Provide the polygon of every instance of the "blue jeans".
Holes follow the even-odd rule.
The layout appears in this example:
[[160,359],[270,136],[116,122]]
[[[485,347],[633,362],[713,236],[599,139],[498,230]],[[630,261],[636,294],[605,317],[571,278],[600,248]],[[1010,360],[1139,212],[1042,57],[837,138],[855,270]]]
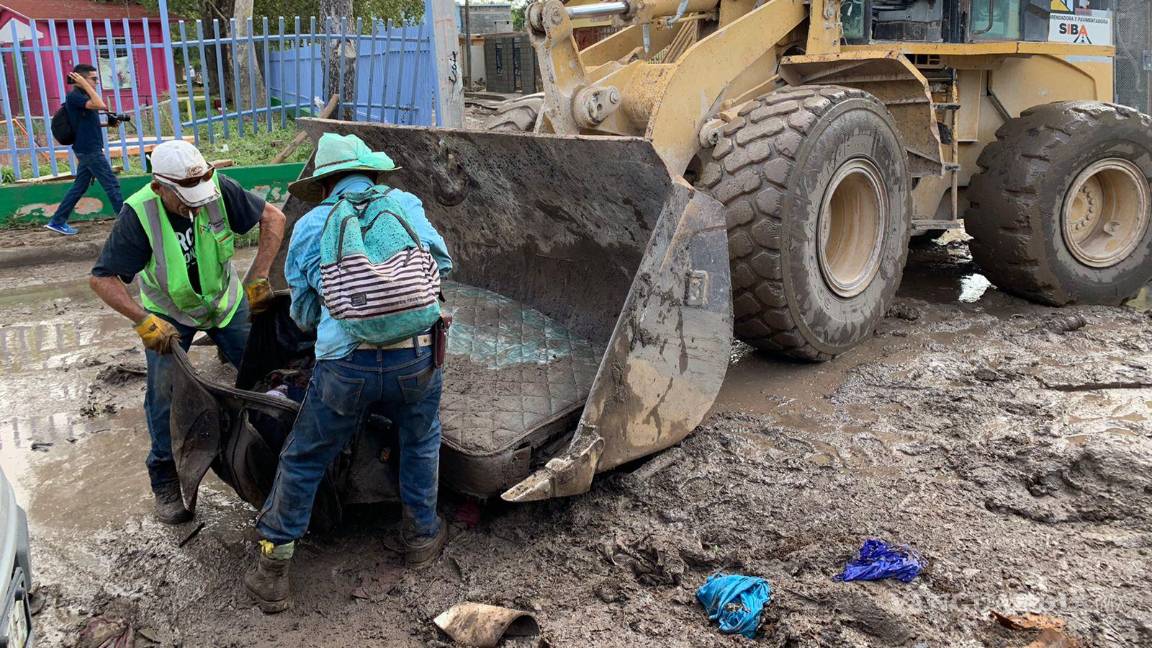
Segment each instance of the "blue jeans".
[[115,214],[119,214],[123,205],[123,201],[118,181],[103,151],[92,153],[76,153],[77,168],[75,181],[59,205],[49,224],[60,226],[67,223],[73,209],[86,192],[94,180],[99,182],[107,195]]
[[279,545],[301,538],[307,529],[318,486],[330,464],[357,434],[370,407],[390,419],[398,432],[400,497],[415,535],[433,535],[440,529],[436,510],[441,429],[439,417],[442,371],[434,366],[430,347],[415,350],[357,350],[340,360],[318,360],[301,409],[282,451],[273,487],[257,519],[257,528],[265,539]]
[[[147,373],[147,385],[144,405],[148,429],[151,439],[151,450],[146,461],[153,490],[164,484],[176,481],[177,477],[171,445],[170,420],[172,397],[172,373],[175,369],[175,362],[170,354],[162,354],[146,349]],[[248,305],[246,299],[242,299],[240,306],[226,327],[209,329],[206,332],[232,366],[240,367],[250,330]],[[157,314],[175,326],[180,335],[180,346],[187,351],[198,329],[178,323],[170,318]]]

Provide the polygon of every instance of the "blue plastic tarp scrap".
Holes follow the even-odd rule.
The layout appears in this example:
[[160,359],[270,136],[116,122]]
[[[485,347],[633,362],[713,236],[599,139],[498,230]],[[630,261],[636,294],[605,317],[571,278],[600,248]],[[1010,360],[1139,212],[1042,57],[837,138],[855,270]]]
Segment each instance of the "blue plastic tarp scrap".
[[770,584],[762,578],[739,575],[714,574],[697,590],[696,596],[707,612],[710,620],[718,622],[721,632],[728,634],[741,634],[750,639],[755,637],[763,608],[770,602],[772,594]]
[[908,546],[891,546],[881,540],[868,538],[860,548],[858,558],[849,562],[840,575],[836,576],[836,580],[845,581],[871,581],[895,578],[907,584],[917,577],[924,567],[924,562],[921,556]]

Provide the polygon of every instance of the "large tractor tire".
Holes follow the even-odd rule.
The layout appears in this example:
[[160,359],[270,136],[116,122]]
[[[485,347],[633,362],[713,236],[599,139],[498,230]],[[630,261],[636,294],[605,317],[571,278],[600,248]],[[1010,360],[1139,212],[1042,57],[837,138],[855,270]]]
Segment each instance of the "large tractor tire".
[[489,131],[518,132],[532,132],[534,128],[543,104],[543,93],[536,93],[500,103],[496,111],[486,119],[483,125],[483,129]]
[[982,171],[973,177],[967,194],[971,204],[965,219],[972,255],[992,283],[1002,290],[1045,304],[1060,305],[1072,303],[1118,305],[1137,294],[1152,278],[1152,202],[1148,183],[1152,175],[1152,118],[1126,107],[1094,102],[1066,102],[1035,107],[1003,125],[997,133],[997,141],[987,146],[978,160]]
[[907,256],[911,202],[907,157],[891,115],[878,99],[860,90],[834,86],[797,86],[777,91],[751,102],[722,130],[709,160],[702,167],[699,184],[726,206],[732,274],[735,334],[750,345],[807,360],[824,362],[869,338],[895,296]]

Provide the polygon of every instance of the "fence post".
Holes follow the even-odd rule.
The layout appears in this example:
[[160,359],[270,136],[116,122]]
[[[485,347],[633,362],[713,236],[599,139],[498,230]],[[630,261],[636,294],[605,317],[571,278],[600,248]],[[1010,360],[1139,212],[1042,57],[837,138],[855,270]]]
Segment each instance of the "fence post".
[[175,138],[182,138],[182,126],[178,102],[178,86],[176,78],[167,0],[158,0],[161,25],[165,56],[165,66],[169,84],[170,108],[174,134]]
[[463,127],[464,92],[459,49],[459,32],[457,24],[457,10],[454,0],[425,0],[425,20],[432,22],[433,34],[430,45],[435,62],[436,81],[433,85],[435,96],[434,106],[436,114],[436,125],[452,128]]

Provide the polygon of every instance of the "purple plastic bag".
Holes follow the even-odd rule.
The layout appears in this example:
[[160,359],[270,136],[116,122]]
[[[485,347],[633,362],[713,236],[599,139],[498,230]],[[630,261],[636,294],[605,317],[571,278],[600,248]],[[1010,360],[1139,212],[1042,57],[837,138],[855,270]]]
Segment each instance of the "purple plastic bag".
[[841,581],[871,581],[895,578],[907,584],[917,577],[924,567],[924,562],[921,556],[908,546],[893,547],[878,539],[867,539],[860,548],[858,558],[849,562],[835,579]]

